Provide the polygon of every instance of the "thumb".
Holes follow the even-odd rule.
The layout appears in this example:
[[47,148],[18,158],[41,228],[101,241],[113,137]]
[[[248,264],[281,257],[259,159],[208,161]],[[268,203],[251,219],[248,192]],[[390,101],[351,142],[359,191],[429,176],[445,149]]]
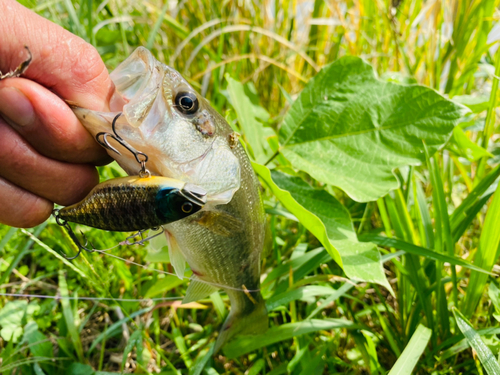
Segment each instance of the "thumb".
[[27,58],[24,46],[28,46],[33,56],[32,62],[24,74],[25,77],[37,82],[54,92],[63,99],[78,103],[82,107],[95,110],[107,110],[109,100],[114,91],[114,86],[103,62],[96,49],[79,37],[40,16],[13,0],[0,0],[0,35],[9,36],[0,42],[0,71],[5,73],[16,68],[23,61]]

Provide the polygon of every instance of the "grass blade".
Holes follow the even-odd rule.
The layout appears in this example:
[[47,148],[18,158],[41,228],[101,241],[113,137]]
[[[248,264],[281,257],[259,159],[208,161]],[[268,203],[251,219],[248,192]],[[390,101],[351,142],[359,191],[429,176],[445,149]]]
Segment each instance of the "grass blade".
[[432,330],[422,325],[419,325],[403,352],[394,365],[388,375],[408,375],[412,374],[414,368],[426,347],[432,335]]
[[459,225],[461,221],[466,218],[468,209],[475,204],[495,181],[500,175],[500,165],[491,170],[474,188],[462,202],[453,213],[450,217],[451,226],[453,233]]
[[492,272],[477,266],[457,257],[452,257],[444,254],[438,253],[432,250],[400,240],[376,235],[366,234],[358,238],[362,241],[372,242],[380,246],[393,247],[411,254],[421,256],[441,262],[446,262],[456,266],[461,266],[481,273],[485,275],[490,275]]
[[[493,200],[487,212],[479,241],[479,246],[474,258],[474,264],[486,270],[491,270],[499,256],[500,232],[498,229],[498,224],[500,221],[500,184],[499,184],[493,197]],[[488,276],[483,273],[472,272],[470,276],[467,292],[463,307],[464,315],[470,317],[474,311],[483,293],[484,288],[486,284]]]
[[96,338],[95,338],[90,347],[87,351],[89,354],[104,338],[108,338],[114,335],[116,331],[120,329],[123,323],[126,323],[136,317],[147,312],[151,311],[154,306],[148,307],[135,312],[117,321],[110,326]]
[[155,37],[162,24],[165,17],[165,15],[170,5],[167,1],[160,11],[160,13],[157,20],[154,25],[153,28],[150,32],[147,42],[146,48],[150,50],[152,49],[154,45]]
[[59,270],[59,289],[62,297],[61,302],[63,313],[68,331],[75,350],[77,354],[78,358],[80,362],[84,362],[83,348],[82,345],[77,327],[75,323],[75,318],[68,298],[69,294],[65,275],[63,270]]
[[470,323],[461,312],[457,309],[453,309],[456,321],[459,328],[477,355],[479,359],[489,375],[500,375],[500,366],[497,361],[495,357],[491,351],[482,340],[479,334],[474,329]]

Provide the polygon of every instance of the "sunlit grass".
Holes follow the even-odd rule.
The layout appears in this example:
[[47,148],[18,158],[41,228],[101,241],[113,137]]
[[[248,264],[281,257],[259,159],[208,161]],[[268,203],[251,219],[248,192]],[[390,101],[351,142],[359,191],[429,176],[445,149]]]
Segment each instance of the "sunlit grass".
[[[251,82],[270,118],[265,125],[276,130],[290,103],[320,68],[344,55],[360,56],[373,65],[379,75],[400,83],[422,83],[465,103],[479,97],[465,123],[461,125],[468,140],[491,151],[496,157],[472,157],[463,151],[467,144],[460,142],[427,159],[427,165],[396,171],[402,187],[373,203],[357,203],[335,189],[334,193],[350,211],[360,236],[380,234],[408,243],[491,267],[498,259],[498,204],[489,204],[499,174],[496,118],[497,84],[500,57],[496,51],[499,32],[490,32],[498,20],[498,0],[308,1],[227,1],[144,2],[124,1],[23,1],[24,4],[95,45],[111,70],[139,46],[148,46],[158,59],[178,69],[233,124],[237,118],[228,94],[226,74],[241,82]],[[151,268],[146,269],[100,254],[83,254],[69,266],[22,230],[0,226],[0,292],[52,295],[69,292],[72,296],[111,298],[103,301],[60,301],[32,299],[30,320],[35,320],[41,335],[29,342],[0,341],[0,372],[12,373],[17,366],[22,374],[67,374],[70,362],[86,363],[96,370],[175,373],[298,374],[328,373],[383,374],[392,368],[415,334],[426,336],[420,325],[430,328],[434,333],[415,370],[419,374],[479,373],[481,366],[467,346],[455,323],[451,308],[459,308],[480,334],[493,327],[485,340],[495,356],[499,354],[498,327],[500,300],[497,288],[484,289],[484,285],[498,285],[494,278],[408,252],[405,256],[384,247],[386,274],[397,296],[376,285],[349,282],[314,237],[267,192],[264,198],[270,231],[263,258],[263,293],[265,298],[301,285],[338,289],[338,293],[324,289],[301,299],[293,299],[269,313],[272,326],[302,322],[308,319],[345,318],[357,328],[326,329],[281,341],[230,361],[221,355],[212,358],[207,353],[230,305],[225,294],[217,294],[189,308],[180,307],[178,301],[166,299],[162,302],[123,302],[118,299],[153,297],[180,298],[188,285],[151,269],[173,272],[170,266],[138,246],[115,249],[110,252]],[[51,221],[29,231],[53,252],[72,252],[71,241],[60,227]],[[123,240],[123,235],[82,228],[96,248],[107,249]],[[104,180],[120,175],[115,166],[99,169]],[[1,306],[13,298],[1,297]],[[286,160],[277,159],[285,169]]]

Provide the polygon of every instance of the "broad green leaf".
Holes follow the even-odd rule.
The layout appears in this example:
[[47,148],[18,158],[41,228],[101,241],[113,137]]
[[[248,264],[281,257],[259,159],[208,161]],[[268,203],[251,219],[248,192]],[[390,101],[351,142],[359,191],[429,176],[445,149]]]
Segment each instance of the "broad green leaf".
[[282,324],[271,328],[262,334],[250,336],[239,336],[228,345],[225,345],[223,349],[225,355],[231,359],[268,345],[308,333],[315,332],[321,330],[329,330],[342,328],[349,329],[357,329],[361,327],[352,322],[344,319],[311,319],[311,320],[295,323]]
[[280,172],[273,171],[272,175],[266,167],[254,163],[253,166],[257,173],[286,208],[320,241],[331,256],[344,270],[348,277],[357,280],[378,283],[393,292],[385,276],[377,247],[373,244],[358,242],[348,211],[337,199],[324,190],[314,189],[300,178],[287,175]]
[[426,143],[431,154],[443,146],[449,138],[454,126],[465,110],[462,106],[446,99],[433,90],[419,85],[402,85],[378,80],[371,65],[356,57],[344,57],[325,67],[308,83],[286,115],[279,132],[280,150],[293,166],[306,172],[319,181],[342,188],[351,198],[361,202],[376,200],[400,185],[392,170],[407,165],[418,165],[424,161],[422,141]]
[[95,373],[93,369],[90,365],[75,362],[70,365],[66,370],[66,374],[71,375],[94,375]]
[[432,330],[420,324],[412,336],[408,344],[401,355],[396,362],[389,373],[389,375],[411,375],[416,364],[427,346],[432,334]]
[[28,306],[28,302],[23,300],[14,300],[6,303],[4,307],[0,311],[0,336],[6,341],[12,341],[16,342],[21,336],[23,332],[22,325],[22,321],[25,314]]
[[312,297],[329,295],[337,291],[331,287],[323,286],[311,285],[297,288],[281,293],[270,298],[266,301],[266,305],[268,312],[278,307],[286,305],[295,300],[303,299],[307,299]]
[[53,357],[53,349],[52,344],[46,336],[38,330],[38,327],[36,323],[32,321],[25,326],[23,340],[29,344],[30,351],[34,356],[47,357]]
[[452,151],[458,155],[468,159],[470,161],[475,161],[483,157],[492,157],[493,155],[486,150],[469,139],[465,132],[457,125],[453,130],[453,135],[452,140],[447,147]]
[[471,346],[474,350],[481,363],[484,367],[489,375],[500,375],[500,366],[497,361],[495,357],[491,351],[488,347],[482,340],[480,335],[474,329],[470,323],[462,313],[457,309],[453,307],[453,311],[457,324],[457,325]]
[[485,96],[461,95],[456,95],[451,99],[455,102],[467,107],[474,113],[479,113],[488,109],[489,105],[489,97]]
[[180,279],[176,276],[168,275],[165,277],[157,280],[154,285],[151,286],[145,294],[144,298],[150,298],[158,295],[174,288],[182,284],[183,284],[184,280]]
[[[486,270],[492,270],[493,266],[499,257],[500,249],[500,232],[498,229],[498,224],[500,221],[500,183],[494,194],[492,202],[488,209],[484,222],[479,241],[479,245],[474,257],[474,264],[477,266]],[[489,275],[483,273],[473,272],[471,273],[463,306],[464,316],[471,316],[476,308],[483,293]]]
[[22,319],[26,311],[28,304],[28,302],[24,300],[15,300],[7,302],[4,306],[0,311],[0,326],[4,327],[13,325],[20,326],[22,322]]
[[23,331],[22,327],[18,326],[10,325],[12,326],[7,326],[2,328],[0,331],[0,336],[6,341],[10,341],[17,342],[20,337],[22,336],[23,332]]
[[325,226],[318,217],[299,204],[292,196],[290,192],[282,189],[275,184],[271,176],[270,170],[266,167],[260,164],[252,163],[254,170],[270,189],[272,192],[289,211],[320,241],[336,263],[343,268],[343,263],[337,250],[329,241]]

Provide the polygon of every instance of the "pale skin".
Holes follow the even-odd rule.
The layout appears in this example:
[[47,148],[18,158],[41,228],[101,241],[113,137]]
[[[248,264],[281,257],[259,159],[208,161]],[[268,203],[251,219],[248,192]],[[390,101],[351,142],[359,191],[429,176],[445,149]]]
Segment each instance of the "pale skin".
[[94,166],[105,164],[111,159],[79,122],[65,101],[70,101],[88,109],[106,111],[114,89],[106,68],[96,49],[78,37],[32,12],[13,0],[0,0],[0,71],[4,74],[14,69],[29,56],[24,46],[28,46],[33,56],[33,61],[21,78],[10,78],[0,81],[0,223],[16,227],[33,227],[45,221],[51,214],[54,204],[69,205],[81,200],[98,182],[98,175]]

